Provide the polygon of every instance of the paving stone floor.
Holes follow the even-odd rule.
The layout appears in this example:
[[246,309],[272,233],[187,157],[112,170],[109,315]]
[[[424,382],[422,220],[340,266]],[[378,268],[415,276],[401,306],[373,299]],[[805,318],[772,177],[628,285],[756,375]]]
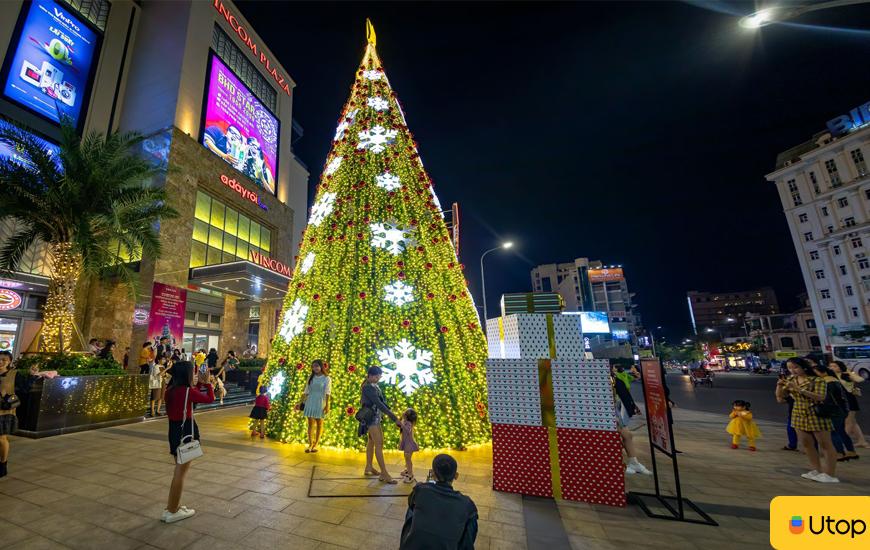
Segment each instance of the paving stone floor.
[[[302,446],[249,439],[245,407],[198,414],[206,456],[193,462],[182,502],[198,511],[193,518],[168,526],[158,521],[165,504],[173,464],[167,448],[165,419],[38,440],[13,438],[8,477],[0,480],[0,502],[5,510],[0,525],[4,547],[11,549],[117,549],[152,548],[201,550],[296,548],[326,550],[331,548],[396,549],[409,485],[388,486],[360,477],[365,459],[361,453],[327,449],[315,454],[304,454]],[[833,487],[799,479],[805,469],[803,455],[780,451],[782,426],[760,423],[765,436],[757,453],[730,450],[724,428],[728,419],[717,415],[677,410],[677,436],[684,493],[715,518],[720,528],[649,519],[635,506],[622,509],[560,501],[554,508],[572,548],[634,548],[638,547],[731,548],[737,540],[743,548],[767,547],[767,508],[771,497],[781,494],[870,494],[870,452],[864,460],[844,465],[838,473],[844,483]],[[526,523],[532,516],[524,513],[524,497],[491,491],[491,447],[484,446],[455,454],[461,465],[457,488],[475,499],[481,517],[477,549],[557,548],[545,540],[527,536]],[[419,479],[424,477],[434,453],[420,452],[415,459]],[[652,479],[632,475],[629,480],[632,490],[651,491]],[[650,463],[644,428],[635,430],[643,461]],[[402,455],[394,451],[387,455],[394,476],[401,469]]]

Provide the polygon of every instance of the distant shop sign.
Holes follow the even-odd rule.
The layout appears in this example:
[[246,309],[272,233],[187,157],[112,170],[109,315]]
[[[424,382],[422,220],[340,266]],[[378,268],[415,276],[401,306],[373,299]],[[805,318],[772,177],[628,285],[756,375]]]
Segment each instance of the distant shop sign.
[[242,185],[235,179],[222,174],[220,178],[222,183],[233,190],[240,195],[243,199],[248,200],[258,206],[263,210],[268,211],[268,207],[260,200],[259,195],[255,192],[251,191]]
[[291,277],[292,275],[290,267],[275,259],[252,250],[251,249],[250,254],[251,261],[256,264],[287,277]]
[[4,289],[0,289],[0,311],[9,311],[18,308],[22,303],[22,299],[19,294],[11,290],[3,288]]
[[826,124],[833,137],[837,137],[843,135],[866,125],[870,123],[870,101],[858,107],[854,108],[847,114],[841,115],[830,120]]
[[588,269],[588,275],[590,282],[596,282],[619,281],[623,280],[624,276],[622,268],[605,268],[601,269]]
[[774,359],[780,361],[785,360],[799,356],[796,351],[774,351]]

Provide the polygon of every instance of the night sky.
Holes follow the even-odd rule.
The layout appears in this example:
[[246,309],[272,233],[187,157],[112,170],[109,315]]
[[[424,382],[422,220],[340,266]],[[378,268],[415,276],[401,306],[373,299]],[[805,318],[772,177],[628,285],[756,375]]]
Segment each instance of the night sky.
[[314,3],[240,2],[240,9],[296,82],[293,116],[306,131],[294,150],[311,170],[310,202],[365,45],[364,17],[371,17],[377,30],[379,53],[443,206],[458,200],[463,211],[461,260],[480,306],[479,253],[506,239],[515,240],[517,250],[486,257],[489,316],[495,315],[501,293],[531,290],[529,271],[536,264],[568,261],[582,256],[623,265],[645,326],[664,325],[664,332],[676,339],[690,330],[685,294],[688,289],[722,291],[773,285],[784,309],[794,308],[804,285],[775,186],[763,179],[774,168],[776,155],[824,129],[825,121],[870,100],[870,7],[837,8],[802,17],[797,24],[768,26],[754,33],[738,28],[735,14],[752,12],[752,4],[620,3],[533,4],[511,3]]

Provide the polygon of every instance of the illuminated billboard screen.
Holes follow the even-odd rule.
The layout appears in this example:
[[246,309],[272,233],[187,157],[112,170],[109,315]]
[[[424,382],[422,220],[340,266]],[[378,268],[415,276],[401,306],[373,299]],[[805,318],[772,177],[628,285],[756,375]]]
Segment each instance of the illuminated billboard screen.
[[617,340],[629,340],[629,334],[628,330],[624,329],[613,329],[612,334],[613,338]]
[[623,268],[604,268],[600,269],[588,269],[588,275],[590,282],[615,281],[620,281],[624,279]]
[[247,88],[213,52],[210,61],[203,120],[202,143],[209,150],[272,194],[275,194],[275,179],[277,172],[277,157],[279,138],[279,121]]
[[91,79],[98,52],[99,34],[93,30],[81,19],[61,4],[50,0],[33,0],[29,5],[25,4],[16,36],[11,45],[4,68],[4,95],[11,100],[54,122],[59,122],[62,116],[68,116],[74,126],[79,126],[84,113],[84,105],[88,98]]
[[[0,140],[0,159],[5,160],[9,159],[18,164],[28,166],[32,163],[18,150],[12,145],[4,141]],[[30,135],[36,140],[38,144],[45,148],[54,159],[56,163],[60,164],[60,159],[58,155],[60,147],[32,133]],[[4,132],[12,128],[12,124],[0,119],[0,131]]]
[[610,331],[607,312],[591,312],[585,311],[583,312],[579,312],[581,319],[581,329],[584,334],[609,334]]

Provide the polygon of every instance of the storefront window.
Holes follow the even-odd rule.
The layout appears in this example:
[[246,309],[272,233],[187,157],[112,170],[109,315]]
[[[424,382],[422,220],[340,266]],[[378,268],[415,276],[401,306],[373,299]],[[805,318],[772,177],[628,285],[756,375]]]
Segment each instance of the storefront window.
[[271,231],[230,207],[198,190],[191,248],[190,268],[250,259],[251,249],[267,256],[271,249]]

